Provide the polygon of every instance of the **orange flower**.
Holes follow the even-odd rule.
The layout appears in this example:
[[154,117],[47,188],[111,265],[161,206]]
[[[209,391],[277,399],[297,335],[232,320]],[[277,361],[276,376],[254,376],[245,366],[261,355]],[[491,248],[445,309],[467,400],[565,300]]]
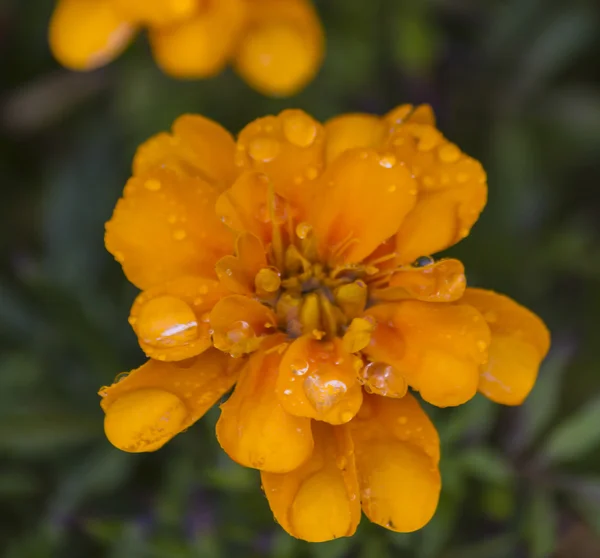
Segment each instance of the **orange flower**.
[[460,151],[436,129],[430,107],[403,105],[382,118],[360,114],[343,115],[322,125],[300,110],[289,110],[251,122],[235,141],[222,127],[198,115],[184,115],[175,122],[171,133],[158,134],[140,147],[133,162],[133,173],[106,229],[106,245],[131,281],[142,290],[132,307],[130,321],[149,362],[101,390],[107,438],[117,447],[131,452],[154,451],[190,425],[235,385],[232,396],[222,405],[216,433],[222,448],[238,463],[261,470],[263,487],[277,521],[293,536],[314,542],[353,534],[359,521],[361,507],[370,520],[395,531],[410,532],[425,526],[436,509],[440,488],[438,434],[408,388],[419,391],[424,400],[439,406],[460,405],[479,391],[500,404],[518,405],[530,391],[549,345],[549,333],[539,318],[505,296],[467,287],[462,263],[454,259],[434,260],[427,255],[443,250],[467,235],[486,202],[486,176],[480,164]]
[[50,25],[49,36],[51,49],[60,64],[75,70],[89,70],[108,64],[123,51],[141,28],[147,28],[153,52],[158,64],[167,74],[180,78],[205,78],[219,73],[227,63],[232,63],[241,76],[252,86],[264,94],[275,96],[288,96],[300,90],[313,78],[320,66],[323,56],[323,31],[317,15],[309,0],[58,0]]

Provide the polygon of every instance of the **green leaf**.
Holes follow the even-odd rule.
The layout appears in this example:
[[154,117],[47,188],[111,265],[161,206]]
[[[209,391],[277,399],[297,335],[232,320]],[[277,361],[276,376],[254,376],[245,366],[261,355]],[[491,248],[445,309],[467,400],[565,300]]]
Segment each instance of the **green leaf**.
[[498,406],[493,403],[484,396],[477,394],[474,398],[457,408],[453,409],[444,409],[444,419],[441,423],[436,425],[439,431],[441,442],[444,447],[450,447],[460,440],[469,437],[470,440],[481,439],[493,427],[494,421]]
[[526,512],[526,533],[532,558],[548,558],[552,554],[556,546],[557,530],[557,513],[555,501],[551,494],[543,489],[537,489],[530,498]]
[[317,544],[310,545],[310,556],[314,558],[344,558],[353,546],[353,539],[350,537],[344,537],[335,540]]
[[419,533],[419,545],[417,554],[419,558],[438,558],[442,552],[447,546],[452,536],[457,521],[459,517],[460,506],[458,506],[455,499],[446,497],[443,492],[437,509],[432,519]]
[[514,533],[506,533],[501,535],[493,537],[489,537],[484,540],[474,543],[458,547],[444,556],[444,558],[506,558],[516,556],[517,543],[518,539]]
[[542,452],[542,458],[554,463],[569,462],[582,457],[600,444],[600,398],[596,398],[583,407],[573,415],[564,420],[561,424],[554,429],[548,437]]
[[514,478],[514,472],[510,463],[506,457],[490,448],[482,447],[471,447],[461,452],[458,459],[467,474],[483,482],[489,483],[506,484]]

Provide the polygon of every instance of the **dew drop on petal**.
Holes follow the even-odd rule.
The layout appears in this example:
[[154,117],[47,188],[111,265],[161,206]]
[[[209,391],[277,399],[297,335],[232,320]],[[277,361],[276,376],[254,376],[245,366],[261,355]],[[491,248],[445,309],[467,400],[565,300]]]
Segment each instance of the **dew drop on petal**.
[[242,343],[247,340],[255,337],[255,332],[248,322],[241,320],[239,320],[232,323],[226,334],[229,341],[233,344],[237,344]]
[[139,313],[136,325],[136,332],[143,342],[153,347],[168,347],[184,345],[196,339],[198,332],[196,315],[186,302],[173,296],[166,295],[154,298],[143,305]]
[[311,225],[305,222],[302,222],[297,225],[296,230],[296,235],[301,239],[306,239],[312,229]]
[[174,239],[178,241],[183,240],[185,239],[187,235],[184,229],[179,229],[175,231],[174,230],[173,237]]
[[400,398],[404,396],[407,390],[407,384],[403,376],[392,366],[382,362],[371,362],[364,367],[359,376],[359,380],[363,385],[365,391],[383,396]]
[[408,420],[406,416],[400,416],[398,419],[399,424],[403,425],[407,424]]
[[304,360],[299,359],[291,362],[290,365],[291,370],[294,375],[300,376],[305,375],[309,368],[309,363]]
[[283,131],[285,138],[292,144],[304,148],[308,147],[314,143],[317,135],[317,127],[314,121],[306,114],[299,112],[295,112],[285,116],[283,120]]
[[452,144],[446,144],[439,149],[438,154],[440,160],[446,163],[451,163],[455,162],[459,159],[460,155],[460,151],[456,145]]
[[393,168],[396,165],[397,161],[396,157],[392,154],[390,153],[386,153],[380,156],[379,163],[382,167],[389,169]]
[[317,374],[313,374],[305,378],[303,385],[304,391],[309,402],[318,412],[326,412],[339,403],[346,393],[348,388],[344,382],[336,379],[325,379]]
[[266,163],[271,161],[277,157],[281,149],[280,142],[274,138],[268,137],[256,137],[250,141],[248,148],[248,152],[251,158],[258,162],[262,162]]
[[308,180],[313,180],[317,177],[319,173],[317,168],[312,166],[311,166],[306,169],[305,173]]
[[157,191],[161,189],[161,182],[158,180],[154,179],[150,179],[145,181],[144,185],[147,190],[152,191]]

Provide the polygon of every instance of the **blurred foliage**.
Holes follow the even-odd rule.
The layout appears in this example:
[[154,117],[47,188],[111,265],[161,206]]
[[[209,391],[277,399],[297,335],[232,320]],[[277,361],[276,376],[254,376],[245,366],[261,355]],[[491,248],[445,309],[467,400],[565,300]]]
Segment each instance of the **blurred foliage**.
[[[153,64],[143,37],[115,64],[91,74],[72,74],[56,66],[46,46],[46,27],[53,0],[1,0],[0,5],[0,226],[0,554],[8,558],[84,557],[133,558],[214,558],[234,556],[286,558],[401,557],[406,558],[597,558],[600,554],[600,237],[600,4],[593,0],[327,0],[317,2],[328,32],[328,58],[316,82],[290,101],[267,99],[250,90],[230,71],[205,82],[176,82],[162,75]],[[396,535],[363,521],[356,537],[311,546],[290,538],[275,525],[259,486],[258,473],[235,466],[220,450],[213,433],[217,410],[156,454],[125,455],[112,448],[104,438],[96,389],[143,359],[125,318],[135,293],[103,246],[103,227],[122,188],[136,145],[184,112],[201,112],[235,131],[257,116],[295,105],[323,119],[348,110],[383,113],[401,102],[431,102],[445,134],[482,162],[489,173],[489,205],[471,236],[450,252],[465,261],[470,282],[507,293],[541,314],[553,331],[553,348],[530,399],[520,408],[502,408],[479,397],[459,409],[428,409],[442,436],[444,489],[436,517],[422,532]]]

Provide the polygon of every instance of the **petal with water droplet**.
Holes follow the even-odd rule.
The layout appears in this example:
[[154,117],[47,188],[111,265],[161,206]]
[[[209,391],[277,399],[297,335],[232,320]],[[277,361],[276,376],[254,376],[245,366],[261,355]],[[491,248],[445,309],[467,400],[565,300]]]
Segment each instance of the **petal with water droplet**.
[[[221,415],[217,424],[216,432],[219,443],[233,460],[245,466],[276,473],[283,473],[296,469],[309,457],[313,449],[313,439],[309,419],[288,414],[283,408],[275,393],[275,387],[281,355],[276,350],[269,353],[261,351],[251,356],[231,397],[221,407]],[[272,343],[283,342],[281,338]]]
[[177,363],[170,363],[151,360],[110,386],[100,390],[102,408],[105,413],[105,428],[108,439],[120,449],[135,452],[155,451],[174,436],[194,423],[232,387],[238,376],[241,362],[211,348],[198,357]]
[[349,431],[346,427],[334,427],[318,421],[312,421],[312,429],[315,446],[311,457],[298,468],[290,472],[278,474],[261,471],[261,478],[265,493],[274,516],[283,528],[294,537],[311,542],[320,542],[353,535],[360,520],[360,502],[354,457],[354,450]]
[[540,364],[548,352],[550,344],[550,335],[544,323],[534,314],[508,297],[488,290],[469,288],[460,302],[476,307],[488,321],[492,336],[487,363],[482,366],[478,390],[495,402],[510,405],[520,405],[534,386]]

